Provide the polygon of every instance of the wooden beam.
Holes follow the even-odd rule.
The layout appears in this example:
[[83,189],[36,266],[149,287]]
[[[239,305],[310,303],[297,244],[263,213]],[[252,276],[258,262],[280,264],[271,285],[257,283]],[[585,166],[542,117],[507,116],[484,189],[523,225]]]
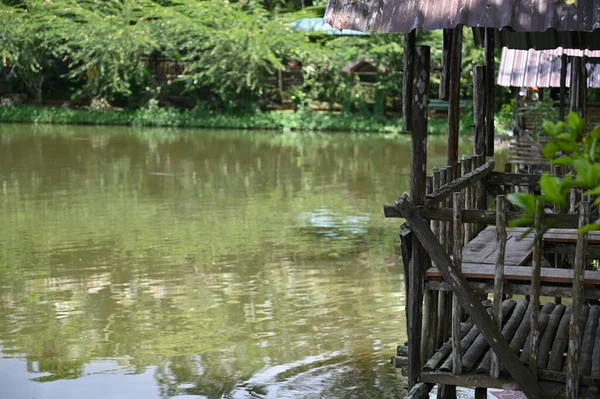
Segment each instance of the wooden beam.
[[485,179],[485,183],[488,185],[495,185],[502,186],[506,185],[517,186],[539,186],[540,175],[535,175],[512,173],[491,172]]
[[475,66],[473,70],[473,100],[474,122],[474,154],[479,155],[486,155],[486,146],[485,139],[486,141],[485,124],[485,83],[484,79],[485,75],[485,70],[483,66]]
[[[464,223],[473,223],[494,225],[496,220],[496,211],[480,210],[462,210],[462,218]],[[430,220],[445,221],[452,221],[452,208],[432,208],[418,207],[419,216]],[[560,214],[558,215],[546,215],[545,219],[555,228],[566,228],[573,229],[578,227],[577,215],[571,214]],[[400,210],[394,205],[384,205],[384,216],[387,218],[404,218]],[[525,216],[524,213],[516,211],[507,211],[506,216],[507,220],[513,220]]]
[[[558,296],[564,298],[569,298],[573,296],[573,292],[572,287],[566,287],[560,283],[556,285],[543,285],[541,288],[541,295],[547,297],[554,297]],[[512,281],[505,281],[504,286],[504,290],[505,294],[524,295],[531,295],[531,286],[528,280],[524,280],[520,283],[514,280]],[[489,281],[469,281],[470,285],[475,292],[480,293],[493,293],[494,289],[493,283],[490,279]],[[450,291],[452,286],[441,280],[427,280],[425,284],[425,289],[429,290]],[[591,285],[584,286],[584,299],[597,299],[600,295],[600,290]]]
[[457,271],[451,258],[440,245],[431,231],[427,222],[419,216],[418,211],[408,196],[405,194],[397,200],[395,204],[405,217],[410,225],[413,232],[444,276],[444,280],[452,286],[452,291],[458,298],[460,302],[486,339],[512,377],[519,385],[522,391],[531,399],[542,399],[542,394],[540,388],[527,369],[512,350],[500,331],[493,322],[469,285],[468,281]]
[[412,389],[408,392],[405,398],[406,399],[428,399],[429,397],[429,393],[433,387],[434,385],[435,384],[419,383],[415,385],[414,385]]
[[449,87],[448,126],[448,132],[447,136],[448,140],[447,149],[447,165],[452,166],[458,163],[459,131],[460,97],[460,81],[462,53],[463,31],[462,25],[459,25],[452,30],[452,42],[450,63],[449,72]]
[[[432,193],[425,196],[424,204],[428,207],[434,206],[452,195],[452,193],[463,189],[482,179],[494,170],[495,164],[495,160],[489,160],[485,164],[453,181],[444,185]],[[413,154],[413,161],[414,159],[414,152]]]
[[[430,60],[430,48],[425,46],[417,46],[415,50],[413,61],[412,111],[411,168],[411,196],[419,201],[426,195],[427,132],[428,118],[428,99]],[[421,357],[421,343],[423,287],[423,278],[427,257],[426,253],[419,240],[413,236],[411,269],[409,273],[409,289],[410,295],[407,302],[409,319],[408,331],[409,351],[408,383],[410,389],[417,383],[420,369],[424,361]]]
[[403,75],[402,114],[403,131],[412,131],[412,107],[413,67],[414,54],[415,50],[416,31],[414,30],[404,35]]
[[566,83],[567,71],[568,57],[566,54],[562,54],[561,57],[560,85],[559,103],[559,118],[561,121],[565,121],[565,113],[566,91]]
[[490,156],[494,156],[494,104],[495,76],[494,37],[494,28],[485,28],[485,83],[485,95],[486,99],[485,103],[486,111],[486,153],[485,155]]

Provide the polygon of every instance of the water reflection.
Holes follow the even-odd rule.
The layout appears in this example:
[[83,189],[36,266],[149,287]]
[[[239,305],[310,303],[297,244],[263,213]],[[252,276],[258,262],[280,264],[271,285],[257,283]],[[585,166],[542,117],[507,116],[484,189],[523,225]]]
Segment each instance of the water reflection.
[[[5,397],[133,397],[280,398],[313,397],[358,398],[403,397],[404,379],[388,365],[389,356],[404,338],[402,275],[396,248],[397,222],[383,219],[381,207],[407,189],[410,153],[407,140],[380,136],[333,134],[293,134],[2,125],[0,129],[0,222],[3,227],[0,254],[0,385],[9,387]],[[435,163],[443,163],[444,140],[429,148]]]

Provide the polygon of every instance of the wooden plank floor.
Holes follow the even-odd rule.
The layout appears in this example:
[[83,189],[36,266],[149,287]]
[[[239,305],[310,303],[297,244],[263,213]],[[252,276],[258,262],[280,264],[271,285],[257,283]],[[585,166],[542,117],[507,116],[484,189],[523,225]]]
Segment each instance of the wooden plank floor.
[[[490,226],[483,230],[471,241],[463,248],[463,262],[477,264],[495,264],[497,255],[496,230],[494,226]],[[533,233],[523,237],[522,236],[526,229],[520,228],[507,228],[507,241],[506,248],[505,263],[518,266],[524,264],[531,258],[533,245]]]
[[[541,307],[539,319],[541,333],[538,362],[539,376],[540,380],[559,382],[566,382],[566,356],[568,341],[568,331],[571,307],[560,304],[546,303]],[[582,352],[580,367],[583,385],[600,384],[600,305],[587,305],[580,311],[584,322]],[[530,333],[530,320],[531,306],[528,301],[507,299],[502,305],[504,315],[502,333],[523,362],[529,365],[531,336]],[[467,320],[463,325],[461,345],[462,353],[462,370],[465,375],[490,376],[491,352],[488,345],[476,326]],[[449,373],[452,369],[452,358],[448,350],[452,343],[448,342],[438,349],[434,355],[425,365],[422,371],[434,378],[435,373]],[[501,380],[506,380],[509,376],[506,370],[502,370]]]

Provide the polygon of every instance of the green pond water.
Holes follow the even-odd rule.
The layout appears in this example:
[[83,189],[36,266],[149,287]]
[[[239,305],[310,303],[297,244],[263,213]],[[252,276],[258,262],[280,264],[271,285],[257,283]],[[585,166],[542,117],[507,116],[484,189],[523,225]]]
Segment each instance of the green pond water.
[[[396,398],[404,395],[405,378],[388,364],[397,344],[405,342],[403,275],[397,244],[398,220],[385,220],[381,205],[392,202],[409,187],[410,142],[405,138],[365,135],[147,129],[13,125],[0,125],[0,378],[0,398]],[[443,164],[446,140],[438,139],[429,147],[431,166]]]

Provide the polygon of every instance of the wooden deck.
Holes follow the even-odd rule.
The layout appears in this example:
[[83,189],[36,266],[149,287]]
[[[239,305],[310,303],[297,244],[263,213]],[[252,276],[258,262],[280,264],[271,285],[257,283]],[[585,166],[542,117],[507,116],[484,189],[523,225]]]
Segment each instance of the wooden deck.
[[[531,259],[533,252],[533,234],[523,237],[527,229],[523,228],[507,228],[506,255],[505,254],[504,278],[505,282],[514,284],[507,287],[510,293],[522,293],[529,294],[528,285],[531,280],[532,271],[531,266],[525,266]],[[488,226],[463,248],[462,275],[471,282],[478,282],[493,281],[495,272],[495,264],[497,256],[496,229]],[[566,296],[570,296],[568,288],[573,284],[573,270],[548,267],[541,267],[541,282],[555,290],[562,289]],[[572,245],[573,250],[577,235],[573,229],[550,229],[544,236],[544,244],[551,244]],[[600,284],[600,271],[586,270],[584,284],[590,288]],[[426,280],[439,283],[443,280],[440,272],[435,266],[426,271]],[[600,230],[588,233],[588,244],[590,249],[600,244]],[[589,290],[588,298],[598,294],[597,290]],[[522,285],[515,292],[510,290],[518,284]],[[487,291],[491,291],[491,285]],[[434,288],[435,284],[429,286]]]
[[[448,341],[426,362],[421,371],[421,381],[447,379],[449,383],[465,386],[473,385],[476,380],[478,386],[494,388],[510,388],[516,385],[507,374],[506,370],[502,370],[499,380],[489,378],[492,353],[486,340],[471,320],[467,319],[461,326],[462,375],[452,375],[453,361],[451,354],[452,343]],[[564,383],[566,379],[566,356],[568,341],[571,306],[546,302],[541,308],[539,317],[541,335],[538,362],[538,376],[540,381],[559,382]],[[502,304],[502,334],[523,363],[529,365],[531,340],[530,317],[532,306],[528,301],[507,299]],[[600,385],[600,327],[598,322],[600,318],[600,305],[586,306],[581,309],[581,317],[585,326],[582,330],[582,354],[580,364],[582,385]],[[489,314],[492,314],[491,301],[484,301],[484,305]]]

